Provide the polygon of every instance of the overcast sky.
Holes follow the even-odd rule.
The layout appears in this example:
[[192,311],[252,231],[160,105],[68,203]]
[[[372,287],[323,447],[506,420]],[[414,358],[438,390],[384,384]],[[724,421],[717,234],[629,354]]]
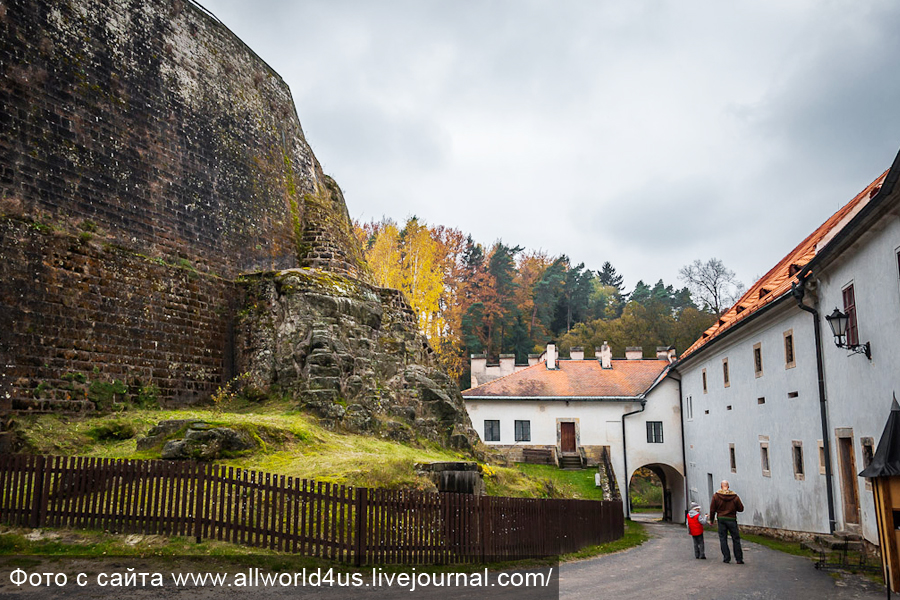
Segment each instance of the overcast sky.
[[608,259],[623,276],[629,291],[639,278],[677,283],[677,269],[697,258],[719,257],[748,286],[834,212],[889,167],[900,146],[900,3],[891,0],[843,1],[740,1],[470,0],[354,1],[200,0],[280,74],[290,86],[306,136],[325,171],[343,187],[351,217],[366,221],[386,216],[402,223],[408,216],[460,229],[487,246],[497,240],[567,256],[596,270]]

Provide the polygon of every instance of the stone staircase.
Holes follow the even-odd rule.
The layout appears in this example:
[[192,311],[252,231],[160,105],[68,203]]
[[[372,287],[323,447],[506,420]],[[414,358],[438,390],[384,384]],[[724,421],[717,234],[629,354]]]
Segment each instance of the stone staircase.
[[812,541],[801,542],[801,547],[814,552],[822,554],[832,552],[865,552],[865,547],[862,538],[858,533],[847,531],[837,531],[832,535],[816,535]]
[[579,470],[583,468],[582,460],[579,455],[561,455],[559,458],[559,467],[564,470]]

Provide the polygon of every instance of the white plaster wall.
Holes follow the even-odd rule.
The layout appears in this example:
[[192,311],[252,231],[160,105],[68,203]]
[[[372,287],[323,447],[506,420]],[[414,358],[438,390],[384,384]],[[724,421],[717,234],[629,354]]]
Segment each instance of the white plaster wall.
[[[679,367],[685,406],[685,433],[689,499],[699,502],[706,511],[709,506],[708,474],[712,474],[714,492],[722,479],[727,479],[742,499],[746,510],[739,517],[739,523],[798,531],[829,532],[825,476],[820,474],[818,442],[822,437],[818,391],[813,320],[809,313],[801,311],[791,299],[717,342]],[[794,440],[803,442],[804,479],[795,479],[792,450]],[[786,368],[784,352],[784,333],[793,330],[796,367]],[[763,476],[759,436],[768,436],[770,476]],[[761,377],[755,376],[753,348],[756,343],[761,344],[764,371]],[[731,386],[725,388],[723,379],[722,359],[728,357]],[[730,469],[729,444],[735,444],[736,472]],[[708,379],[708,393],[703,393],[701,372],[705,367]],[[798,392],[797,398],[788,398],[789,392]],[[758,397],[765,397],[765,404],[758,404]]]
[[[889,414],[893,394],[900,390],[900,370],[897,365],[900,357],[900,278],[898,274],[897,253],[900,248],[900,218],[891,214],[859,240],[858,245],[818,274],[819,310],[822,316],[823,347],[832,447],[836,448],[835,428],[849,427],[853,428],[853,443],[857,472],[863,469],[861,437],[872,437],[877,446]],[[864,355],[849,355],[848,351],[835,347],[825,316],[837,307],[843,310],[842,290],[851,282],[854,286],[860,342],[871,342],[872,360],[867,360]],[[863,535],[877,545],[877,535],[873,494],[863,478],[857,478]],[[832,450],[835,479],[836,515],[840,526],[844,526],[837,452]]]
[[[681,426],[681,413],[679,401],[679,384],[675,379],[667,378],[648,395],[644,411],[625,418],[628,466],[627,480],[619,475],[624,472],[624,465],[615,469],[620,491],[625,491],[624,481],[629,481],[637,469],[650,465],[666,465],[666,488],[672,492],[674,522],[683,522],[685,509],[684,486],[684,472]],[[661,421],[663,425],[663,443],[647,443],[647,421]],[[616,448],[621,449],[621,440]],[[630,410],[639,409],[638,405]]]
[[[471,400],[466,399],[466,407],[474,427],[483,441],[485,420],[500,420],[500,442],[484,442],[488,445],[557,445],[557,419],[576,420],[576,431],[579,445],[609,445],[606,421],[616,421],[620,428],[624,405],[633,411],[632,404],[617,402],[548,400],[549,401]],[[515,442],[514,420],[529,420],[531,424],[531,442]]]
[[[544,401],[482,400],[466,399],[466,407],[474,428],[484,440],[484,420],[500,420],[500,441],[484,443],[488,445],[557,445],[557,420],[575,420],[578,445],[605,445],[610,447],[610,454],[619,489],[623,492],[634,471],[643,466],[654,464],[670,466],[672,476],[667,483],[673,494],[673,513],[675,521],[683,520],[684,507],[682,445],[678,382],[667,378],[649,394],[644,411],[625,418],[628,447],[628,478],[624,477],[625,463],[622,451],[622,414],[640,409],[640,402],[575,401],[553,400]],[[663,421],[664,443],[647,443],[646,421]],[[514,420],[529,420],[531,424],[531,440],[527,442],[515,442]]]

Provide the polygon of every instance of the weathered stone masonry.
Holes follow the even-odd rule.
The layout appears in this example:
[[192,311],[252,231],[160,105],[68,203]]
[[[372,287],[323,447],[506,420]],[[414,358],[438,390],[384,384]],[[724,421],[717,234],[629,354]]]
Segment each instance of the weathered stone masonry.
[[[407,430],[436,439],[474,440],[459,393],[434,360],[401,295],[373,288],[338,185],[325,175],[305,140],[288,88],[278,75],[217,20],[192,2],[179,0],[0,0],[0,295],[0,409],[74,410],[85,406],[93,383],[123,381],[132,396],[146,386],[158,388],[161,402],[188,403],[204,399],[238,372],[254,371],[257,386],[288,390],[333,423],[404,437]],[[278,272],[297,267],[348,283],[326,289],[305,288],[289,302],[277,295],[265,296],[274,303],[264,309],[258,282],[280,280]],[[337,372],[321,352],[307,364],[302,345],[264,332],[285,332],[300,319],[331,332],[331,350],[343,362]],[[356,291],[363,289],[381,319],[357,329],[352,311]],[[283,346],[268,348],[283,360],[303,363],[292,373],[261,367],[266,344],[277,339]],[[316,319],[293,313],[315,307]],[[364,368],[373,351],[378,368]],[[243,336],[235,348],[235,327]],[[254,324],[250,315],[267,315]]]
[[235,283],[195,272],[190,266],[171,266],[110,245],[89,236],[76,237],[49,231],[30,222],[9,219],[0,223],[0,307],[0,348],[9,349],[3,359],[13,392],[10,402],[13,409],[80,410],[92,408],[90,387],[93,382],[123,381],[132,396],[155,384],[159,398],[187,404],[209,396],[223,380],[233,375],[232,333],[228,315],[235,312],[238,295]]

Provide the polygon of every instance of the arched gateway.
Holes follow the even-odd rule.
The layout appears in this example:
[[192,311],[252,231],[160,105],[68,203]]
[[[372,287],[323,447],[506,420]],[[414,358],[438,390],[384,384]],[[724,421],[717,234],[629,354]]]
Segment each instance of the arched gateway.
[[651,463],[638,466],[629,474],[629,490],[631,487],[636,473],[642,469],[648,469],[659,478],[662,488],[662,520],[669,522],[684,523],[686,508],[685,497],[684,477],[681,471],[670,465],[659,463]]

